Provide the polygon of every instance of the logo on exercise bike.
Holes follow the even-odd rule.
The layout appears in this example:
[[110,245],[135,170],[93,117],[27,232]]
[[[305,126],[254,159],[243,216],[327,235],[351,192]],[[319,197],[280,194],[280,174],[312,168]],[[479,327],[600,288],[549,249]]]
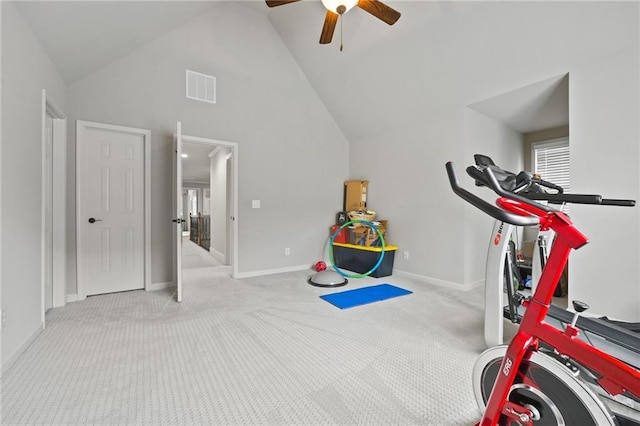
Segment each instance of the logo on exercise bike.
[[502,371],[505,376],[509,376],[511,368],[513,364],[512,360],[510,358],[506,358],[504,361],[504,363]]
[[504,224],[502,222],[499,227],[498,231],[494,238],[493,242],[496,246],[500,243],[502,235],[503,228]]

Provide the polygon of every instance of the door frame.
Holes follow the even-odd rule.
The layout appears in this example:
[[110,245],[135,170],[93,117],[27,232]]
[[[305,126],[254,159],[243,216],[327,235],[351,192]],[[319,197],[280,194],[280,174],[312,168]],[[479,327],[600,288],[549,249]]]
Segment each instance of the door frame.
[[231,246],[225,254],[232,269],[231,275],[232,279],[237,277],[239,268],[238,245],[238,193],[239,145],[235,142],[226,141],[181,134],[182,142],[190,142],[211,145],[212,150],[218,147],[225,147],[230,149],[230,158],[233,166],[232,175],[231,191],[230,191],[232,199],[228,206],[227,221],[227,230],[232,234],[231,238],[227,238],[227,246]]
[[123,133],[132,133],[143,137],[143,164],[144,212],[143,217],[144,239],[144,291],[150,290],[151,284],[151,262],[150,237],[151,233],[150,194],[150,156],[151,134],[150,130],[81,120],[77,120],[76,125],[76,246],[77,300],[86,300],[86,284],[84,280],[84,244],[82,240],[81,230],[84,223],[81,216],[82,196],[78,182],[82,181],[83,160],[85,151],[84,145],[81,141],[81,137],[85,130],[90,128]]
[[[48,248],[46,242],[46,212],[48,195],[52,199],[51,213],[52,255],[53,260],[51,278],[53,290],[52,307],[60,307],[65,305],[67,300],[66,277],[67,252],[66,247],[66,220],[67,216],[66,199],[66,191],[67,119],[66,115],[53,99],[47,93],[43,88],[42,93],[41,123],[42,133],[42,173],[41,195],[42,199],[41,224],[41,293],[42,323],[44,329],[46,312],[45,295],[47,278],[45,265]],[[47,158],[47,137],[46,120],[47,116],[52,117],[53,130],[52,151],[51,156],[53,181],[52,186],[52,193],[48,194],[48,187],[45,174]]]

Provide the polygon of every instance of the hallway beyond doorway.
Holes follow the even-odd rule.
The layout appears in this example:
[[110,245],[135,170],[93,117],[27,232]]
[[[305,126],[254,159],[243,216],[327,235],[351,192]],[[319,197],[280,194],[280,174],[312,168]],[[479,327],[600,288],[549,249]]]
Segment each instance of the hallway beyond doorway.
[[188,236],[183,236],[182,239],[183,244],[182,249],[182,266],[183,270],[188,269],[192,269],[208,267],[215,267],[224,266],[221,262],[217,260],[205,249],[199,246],[190,240]]

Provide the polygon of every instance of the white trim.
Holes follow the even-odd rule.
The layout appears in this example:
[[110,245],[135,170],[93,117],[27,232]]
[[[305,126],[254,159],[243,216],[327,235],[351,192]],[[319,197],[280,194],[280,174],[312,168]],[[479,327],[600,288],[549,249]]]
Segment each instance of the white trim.
[[67,294],[66,301],[68,303],[76,302],[81,300],[78,296],[77,292],[73,294]]
[[210,153],[209,151],[208,157],[211,158],[218,152],[222,149],[222,147],[218,145],[219,146],[215,146],[215,147]]
[[47,98],[46,93],[46,89],[43,89],[43,95],[46,100],[45,106],[47,114],[57,119],[65,119],[67,118],[62,109],[55,104],[52,100]]
[[4,375],[13,365],[37,338],[42,332],[44,328],[44,324],[39,324],[33,332],[29,336],[26,340],[2,365],[2,369],[0,375]]
[[239,273],[231,278],[240,279],[249,278],[277,274],[290,272],[294,272],[308,270],[313,273],[313,271],[309,265],[299,265],[297,266],[264,270],[248,272]]
[[52,217],[51,228],[53,249],[52,280],[52,289],[53,293],[52,306],[57,307],[65,306],[66,300],[66,266],[67,262],[66,237],[66,159],[67,147],[66,136],[67,118],[63,111],[47,94],[46,89],[42,89],[41,135],[42,139],[42,162],[41,203],[42,207],[41,216],[41,319],[44,328],[46,324],[45,287],[46,222],[47,176],[43,175],[46,168],[46,154],[47,144],[46,117],[51,116],[53,128],[53,137],[51,149],[51,156],[53,180],[52,185]]
[[466,292],[481,286],[484,285],[484,279],[481,279],[474,282],[465,284],[461,283],[444,280],[427,276],[397,270],[392,273],[401,277],[408,278],[417,281],[423,282],[437,286],[449,288],[461,291]]
[[144,157],[144,189],[145,195],[144,204],[145,218],[144,216],[145,226],[145,236],[144,240],[145,250],[144,281],[144,287],[146,291],[151,285],[151,203],[151,130],[145,130]]
[[81,240],[81,228],[82,224],[81,215],[81,192],[78,188],[78,183],[81,179],[82,175],[82,168],[83,148],[80,142],[80,135],[84,133],[84,128],[94,128],[105,130],[137,134],[143,136],[144,152],[144,157],[143,161],[144,167],[144,234],[144,289],[147,290],[151,284],[151,238],[150,234],[151,218],[150,205],[150,157],[151,131],[146,129],[135,128],[87,121],[77,120],[76,125],[76,240],[77,247],[76,254],[77,288],[77,296],[78,300],[84,300],[86,297],[86,290],[84,280],[84,274],[82,256],[84,250],[84,246]]
[[215,259],[224,264],[226,261],[226,256],[222,253],[215,249],[211,247],[210,246],[209,251],[210,255]]
[[40,203],[41,207],[40,230],[41,238],[40,258],[41,304],[41,323],[43,330],[45,326],[45,318],[46,306],[45,300],[46,264],[46,254],[47,250],[46,245],[46,218],[47,196],[47,184],[48,176],[44,173],[47,169],[47,143],[46,120],[48,110],[46,106],[46,90],[42,89],[41,128],[41,198]]
[[53,243],[54,247],[53,262],[53,307],[59,307],[64,306],[66,297],[67,269],[67,160],[67,118],[56,118],[53,122],[54,130],[53,165],[54,180],[53,185]]
[[177,287],[176,286],[175,282],[171,281],[167,282],[165,282],[151,283],[147,288],[146,286],[145,291],[156,291],[169,289]]
[[231,213],[234,218],[232,222],[232,246],[230,262],[232,266],[232,278],[237,278],[239,274],[238,238],[238,224],[239,220],[238,199],[238,194],[239,182],[238,178],[239,160],[239,147],[238,143],[181,134],[182,142],[193,142],[197,143],[221,146],[230,148],[233,162],[233,191],[232,211]]

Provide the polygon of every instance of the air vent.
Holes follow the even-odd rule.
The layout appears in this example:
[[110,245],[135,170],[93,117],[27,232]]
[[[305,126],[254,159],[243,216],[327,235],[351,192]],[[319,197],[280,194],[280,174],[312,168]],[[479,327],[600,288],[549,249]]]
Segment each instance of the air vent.
[[187,98],[214,104],[216,103],[216,78],[213,76],[207,75],[189,70],[186,70],[186,96]]

